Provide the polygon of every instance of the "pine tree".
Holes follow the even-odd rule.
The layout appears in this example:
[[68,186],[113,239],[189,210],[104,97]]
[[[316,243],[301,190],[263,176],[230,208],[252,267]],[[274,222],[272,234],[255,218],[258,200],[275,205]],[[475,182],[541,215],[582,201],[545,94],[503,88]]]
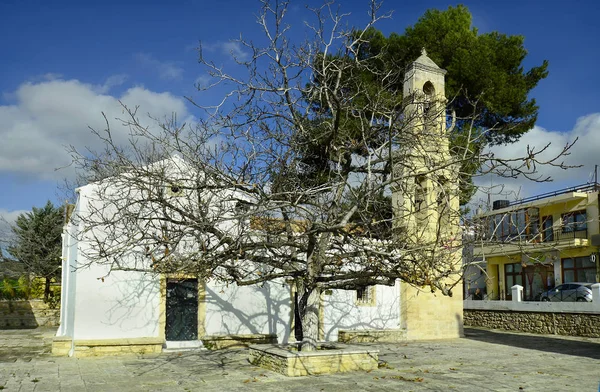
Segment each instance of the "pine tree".
[[14,237],[12,245],[8,247],[8,251],[12,257],[26,266],[27,271],[35,276],[45,278],[44,300],[48,301],[50,294],[50,284],[53,279],[60,277],[61,259],[61,238],[63,222],[64,207],[55,207],[49,200],[44,207],[40,208],[33,207],[32,211],[19,215],[15,223],[11,227]]

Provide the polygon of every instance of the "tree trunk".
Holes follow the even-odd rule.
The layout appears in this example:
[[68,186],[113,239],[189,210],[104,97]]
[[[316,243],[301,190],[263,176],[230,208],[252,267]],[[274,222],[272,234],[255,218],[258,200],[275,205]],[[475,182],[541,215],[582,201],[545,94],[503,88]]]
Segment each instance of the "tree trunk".
[[319,321],[320,299],[320,290],[316,288],[305,290],[302,296],[300,307],[300,311],[302,330],[302,340],[300,348],[301,351],[312,351],[316,350],[317,344],[319,337]]
[[50,287],[51,279],[47,277],[48,278],[45,278],[44,297],[44,301],[46,304],[49,300],[50,292]]

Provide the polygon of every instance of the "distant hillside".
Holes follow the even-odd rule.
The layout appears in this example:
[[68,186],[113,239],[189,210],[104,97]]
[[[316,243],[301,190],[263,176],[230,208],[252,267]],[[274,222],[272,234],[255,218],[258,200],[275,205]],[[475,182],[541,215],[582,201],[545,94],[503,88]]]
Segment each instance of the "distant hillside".
[[25,265],[21,263],[12,261],[4,261],[0,260],[0,279],[3,279],[4,277],[17,278],[21,276],[25,273]]

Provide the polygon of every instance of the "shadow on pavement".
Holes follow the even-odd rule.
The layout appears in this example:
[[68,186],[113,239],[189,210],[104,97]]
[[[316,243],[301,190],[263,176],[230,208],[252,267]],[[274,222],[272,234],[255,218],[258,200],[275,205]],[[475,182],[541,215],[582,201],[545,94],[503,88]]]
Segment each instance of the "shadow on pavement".
[[50,355],[51,350],[52,338],[56,332],[57,327],[41,327],[33,329],[0,329],[0,362],[30,361],[34,358]]
[[488,343],[506,345],[521,348],[548,352],[567,355],[571,355],[596,359],[600,359],[600,343],[589,341],[573,340],[556,337],[556,338],[545,335],[538,336],[525,334],[469,328],[465,328],[464,331],[466,339],[476,340]]
[[138,369],[132,373],[136,376],[143,376],[144,374],[151,373],[162,367],[170,365],[176,366],[180,369],[188,368],[191,374],[197,373],[199,365],[203,370],[220,371],[224,372],[234,364],[242,364],[245,366],[250,366],[247,355],[248,350],[244,348],[238,349],[230,349],[210,351],[211,350],[194,350],[178,352],[162,353],[157,356],[153,356],[153,360],[149,366],[144,368],[139,368],[139,360],[144,358],[137,357],[138,359],[124,364],[133,366]]

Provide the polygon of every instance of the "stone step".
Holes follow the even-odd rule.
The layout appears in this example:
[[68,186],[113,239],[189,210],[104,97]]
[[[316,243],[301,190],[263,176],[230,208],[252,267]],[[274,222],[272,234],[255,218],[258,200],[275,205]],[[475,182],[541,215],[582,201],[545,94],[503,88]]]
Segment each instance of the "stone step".
[[203,345],[202,341],[198,340],[194,340],[192,341],[166,341],[166,342],[163,348],[163,352],[167,353],[172,352],[191,351],[196,350],[207,350]]

